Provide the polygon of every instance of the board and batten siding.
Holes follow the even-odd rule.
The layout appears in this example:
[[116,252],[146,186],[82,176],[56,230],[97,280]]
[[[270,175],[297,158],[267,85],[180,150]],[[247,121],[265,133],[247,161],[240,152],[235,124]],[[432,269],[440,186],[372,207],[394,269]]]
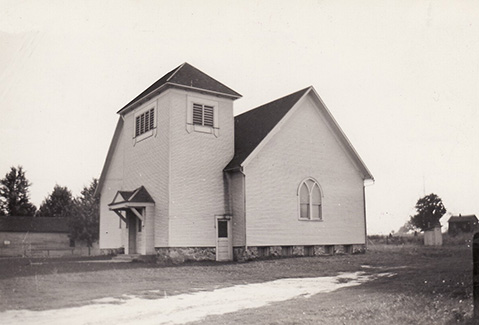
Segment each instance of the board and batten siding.
[[[281,128],[245,167],[246,205],[246,229],[248,246],[275,245],[304,245],[365,244],[365,227],[363,199],[363,179],[345,149],[337,139],[327,122],[317,103],[308,95]],[[304,221],[298,219],[298,188],[302,180],[309,177],[316,179],[322,188],[322,221]]]
[[[221,215],[225,213],[225,194],[223,174],[223,169],[233,157],[234,151],[234,130],[233,105],[232,100],[199,93],[176,89],[172,89],[170,128],[170,182],[169,247],[215,247],[215,215]],[[188,130],[186,126],[187,120],[188,96],[218,103],[218,122],[219,130],[218,135]]]

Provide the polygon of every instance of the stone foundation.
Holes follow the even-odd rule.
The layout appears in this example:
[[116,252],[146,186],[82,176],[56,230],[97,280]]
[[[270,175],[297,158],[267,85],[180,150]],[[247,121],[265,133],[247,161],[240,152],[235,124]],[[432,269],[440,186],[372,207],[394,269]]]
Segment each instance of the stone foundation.
[[161,264],[178,264],[183,263],[187,261],[216,261],[216,249],[213,247],[171,247],[169,248],[155,248],[157,258],[157,262]]
[[256,247],[252,246],[247,248],[243,247],[233,247],[233,255],[235,261],[246,261],[258,259],[286,257],[315,256],[320,256],[350,254],[354,254],[365,253],[366,249],[364,244],[354,244],[350,245],[326,245],[294,246],[264,246]]
[[[325,256],[332,255],[365,253],[365,244],[354,244],[352,245],[313,245],[305,246],[301,245],[295,246],[265,246],[233,247],[233,253],[234,261],[246,261],[258,259],[278,258],[285,257],[318,256]],[[189,261],[216,261],[216,251],[215,247],[171,247],[169,248],[156,248],[156,259],[158,264],[180,264]]]
[[124,248],[118,248],[114,249],[100,249],[100,255],[117,255],[124,254]]

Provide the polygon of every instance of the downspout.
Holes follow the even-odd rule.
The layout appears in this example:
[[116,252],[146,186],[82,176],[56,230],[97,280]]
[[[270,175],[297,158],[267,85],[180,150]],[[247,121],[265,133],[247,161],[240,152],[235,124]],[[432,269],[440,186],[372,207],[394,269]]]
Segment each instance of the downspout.
[[[246,191],[245,180],[246,176],[244,172],[243,171],[244,168],[240,166],[239,168],[230,169],[224,172],[228,174],[229,171],[234,172],[238,172],[242,174],[243,178],[242,186],[243,188],[243,209],[244,229],[244,236],[245,250],[248,248],[247,243],[246,222]],[[231,200],[231,196],[229,196],[230,200],[229,199],[227,204],[225,198],[225,210],[227,205],[228,205],[228,211],[231,211],[231,215],[232,213],[231,209],[232,205]],[[225,178],[228,182],[229,184],[230,180],[230,175],[227,175]],[[229,191],[228,189],[228,193],[229,195]]]
[[247,233],[246,228],[247,230],[246,223],[246,189],[245,182],[246,176],[244,172],[243,171],[243,167],[241,167],[237,170],[243,175],[243,184],[242,182],[243,190],[243,209],[244,227],[244,235],[245,251],[245,253],[248,247],[247,242]]
[[[364,225],[365,243],[365,247],[367,250],[368,242],[367,232],[366,213],[366,200],[365,195],[366,179],[364,179],[363,182],[363,207]],[[373,179],[371,184],[370,184],[367,186],[374,185],[374,179]]]
[[229,172],[225,171],[223,173],[223,177],[224,183],[223,181],[224,187],[224,213],[227,215],[232,215],[232,207],[230,191],[230,182],[231,184],[230,176]]
[[368,242],[367,231],[366,214],[366,208],[365,191],[365,185],[363,180],[363,187],[362,191],[363,197],[363,209],[364,223],[364,227],[365,243],[365,247],[367,250]]

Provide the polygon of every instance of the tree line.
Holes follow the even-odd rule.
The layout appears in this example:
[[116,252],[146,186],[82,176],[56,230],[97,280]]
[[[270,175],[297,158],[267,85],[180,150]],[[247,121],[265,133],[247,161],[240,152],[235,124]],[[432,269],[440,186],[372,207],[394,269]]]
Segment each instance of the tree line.
[[19,217],[56,217],[69,218],[70,239],[84,241],[90,246],[98,239],[99,229],[99,197],[95,195],[95,191],[99,181],[94,177],[89,186],[85,186],[78,197],[73,197],[71,191],[65,186],[55,185],[52,192],[43,200],[39,208],[30,202],[29,192],[29,188],[32,184],[28,180],[22,167],[23,166],[12,167],[4,178],[0,179],[0,216]]

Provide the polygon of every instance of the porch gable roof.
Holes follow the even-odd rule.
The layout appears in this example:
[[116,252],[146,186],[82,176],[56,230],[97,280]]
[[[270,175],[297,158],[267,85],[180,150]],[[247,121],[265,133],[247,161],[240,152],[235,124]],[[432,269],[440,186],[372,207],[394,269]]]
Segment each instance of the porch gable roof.
[[142,186],[132,191],[118,191],[114,197],[113,201],[108,205],[111,208],[117,207],[117,208],[125,206],[131,204],[135,206],[144,205],[150,205],[155,204],[153,199],[144,186]]

